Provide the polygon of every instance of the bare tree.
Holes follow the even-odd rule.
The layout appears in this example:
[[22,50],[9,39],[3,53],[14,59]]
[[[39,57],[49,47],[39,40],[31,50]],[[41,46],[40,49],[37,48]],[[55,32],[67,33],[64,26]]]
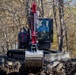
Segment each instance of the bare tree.
[[68,44],[67,31],[66,25],[64,19],[64,1],[62,0],[58,0],[59,6],[59,14],[60,26],[60,33],[59,46],[59,50],[63,51],[62,50],[64,45],[64,36],[66,40],[66,47],[68,51]]
[[44,9],[43,0],[41,0],[41,16],[44,17]]
[[64,7],[63,0],[58,0],[59,6],[59,13],[60,25],[60,33],[59,46],[59,50],[62,51],[63,45],[64,33]]
[[26,5],[25,9],[27,21],[29,20],[29,0],[26,0],[26,4],[24,5]]
[[57,40],[57,44],[59,44],[59,38],[58,29],[57,16],[57,10],[56,6],[57,8],[56,4],[57,6],[57,1],[55,0],[53,0],[53,11],[55,24],[56,28]]

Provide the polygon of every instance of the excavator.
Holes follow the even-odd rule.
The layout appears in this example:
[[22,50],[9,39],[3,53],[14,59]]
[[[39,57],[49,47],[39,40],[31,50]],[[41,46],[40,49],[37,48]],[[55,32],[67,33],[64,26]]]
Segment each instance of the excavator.
[[52,53],[50,52],[51,44],[52,42],[53,44],[53,19],[49,18],[40,18],[38,15],[37,11],[36,4],[33,2],[32,6],[30,10],[28,22],[29,22],[29,27],[27,30],[25,27],[21,28],[19,33],[18,34],[18,48],[17,50],[13,50],[12,48],[12,50],[8,50],[7,55],[7,56],[9,63],[8,62],[9,66],[11,64],[10,61],[14,61],[12,62],[18,61],[20,63],[21,67],[20,66],[19,70],[22,75],[23,71],[25,72],[29,72],[27,71],[31,72],[35,72],[38,71],[38,72],[43,69],[44,69],[45,63],[47,60],[47,58],[45,62],[45,57],[46,55]]

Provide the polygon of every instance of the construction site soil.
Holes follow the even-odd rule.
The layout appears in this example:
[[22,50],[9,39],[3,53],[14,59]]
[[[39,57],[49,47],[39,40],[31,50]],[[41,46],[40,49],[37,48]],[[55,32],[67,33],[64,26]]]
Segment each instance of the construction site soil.
[[[57,69],[58,66],[56,66],[51,69],[47,69],[47,70],[46,74],[44,71],[40,71],[42,72],[36,74],[32,73],[30,73],[26,74],[24,69],[24,71],[22,71],[22,73],[14,71],[16,70],[12,71],[11,69],[4,68],[6,67],[0,67],[0,75],[72,75],[76,75],[76,62],[65,62],[67,63],[63,63],[63,67],[58,70]],[[9,73],[7,74],[7,72],[9,69]]]

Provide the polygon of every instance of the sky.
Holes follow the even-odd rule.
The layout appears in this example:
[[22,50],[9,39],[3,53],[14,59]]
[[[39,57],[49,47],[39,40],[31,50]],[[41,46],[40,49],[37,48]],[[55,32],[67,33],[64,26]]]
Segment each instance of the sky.
[[[76,1],[76,0],[72,0],[72,1]],[[65,0],[65,1],[66,1],[67,0]]]
[[[76,0],[71,0],[74,2],[76,2]],[[66,1],[70,1],[68,0],[63,0]]]
[[[69,4],[73,5],[72,6],[76,4],[76,0],[71,0],[73,2]],[[64,0],[65,2],[70,1],[70,0]]]
[[76,0],[73,0],[72,6],[75,2],[76,5]]
[[75,1],[76,1],[76,0],[72,0]]

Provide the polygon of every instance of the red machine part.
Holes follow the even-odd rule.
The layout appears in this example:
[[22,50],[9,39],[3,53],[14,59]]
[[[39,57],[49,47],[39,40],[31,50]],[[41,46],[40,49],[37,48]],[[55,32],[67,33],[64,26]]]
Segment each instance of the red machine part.
[[31,40],[32,44],[36,44],[37,38],[36,32],[35,29],[36,31],[35,21],[36,23],[35,19],[36,9],[36,5],[34,1],[32,5],[32,10],[30,11],[34,14],[32,14],[33,18],[33,23],[30,23],[34,25],[31,25],[31,32],[32,42]]
[[32,4],[32,12],[35,13],[36,13],[36,5],[34,1]]
[[37,38],[36,32],[32,32],[32,44],[36,44],[36,38],[37,40],[36,36]]

